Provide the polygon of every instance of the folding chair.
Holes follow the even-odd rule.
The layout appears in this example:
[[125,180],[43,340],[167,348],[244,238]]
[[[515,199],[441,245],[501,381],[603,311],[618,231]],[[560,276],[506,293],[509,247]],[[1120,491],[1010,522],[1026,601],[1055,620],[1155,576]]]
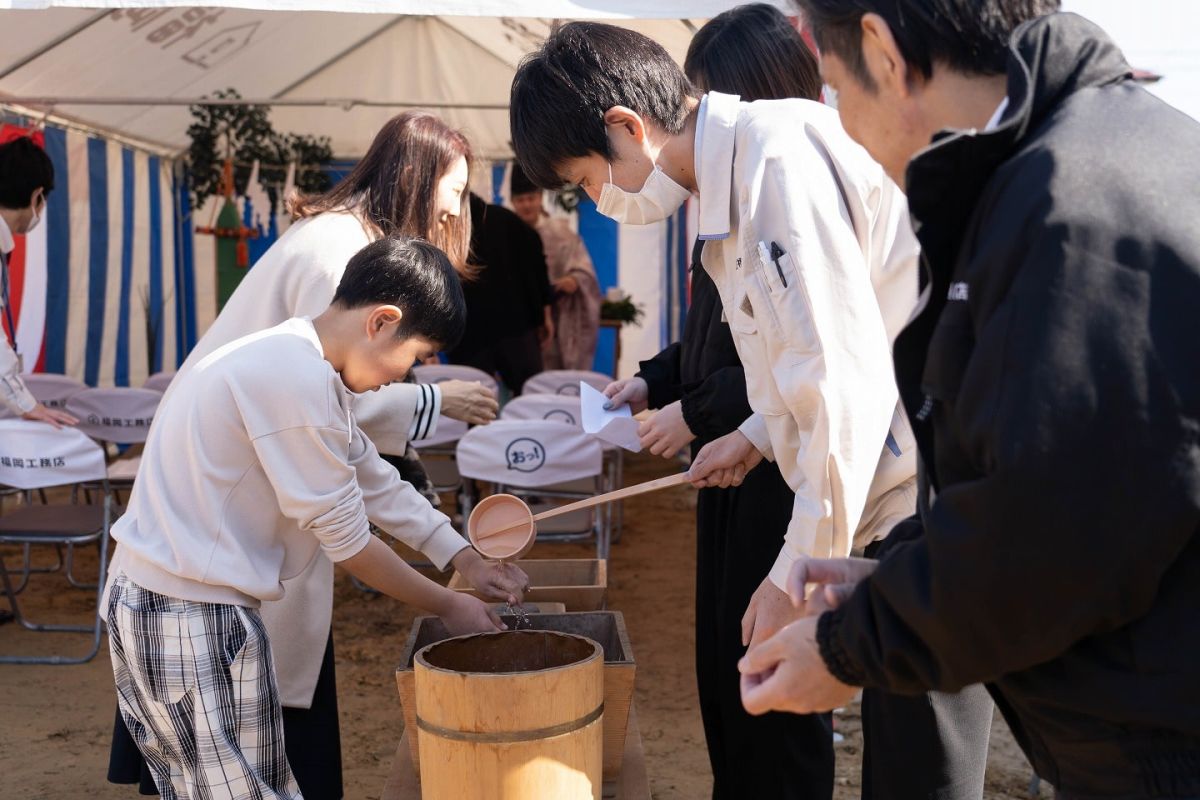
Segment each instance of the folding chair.
[[[71,397],[66,406],[66,411],[79,419],[78,429],[107,448],[110,444],[118,448],[145,443],[155,414],[163,396],[161,392],[145,388],[114,387],[86,389]],[[115,451],[110,459],[107,478],[116,494],[131,489],[140,464],[141,455],[123,455]],[[97,490],[95,484],[87,483],[80,486],[86,493]]]
[[161,393],[165,393],[169,385],[176,373],[175,371],[162,371],[152,375],[147,378],[142,387],[143,388]]
[[522,394],[552,394],[574,396],[579,396],[579,383],[582,381],[602,392],[613,380],[611,376],[596,372],[583,370],[547,370],[529,378],[522,388]]
[[[500,419],[527,420],[543,420],[561,422],[579,429],[581,422],[581,402],[578,396],[563,394],[524,394],[508,402],[500,415]],[[624,449],[598,439],[601,445],[608,479],[607,490],[614,490],[623,486]],[[618,501],[610,520],[613,526],[610,532],[611,541],[619,541],[623,525],[623,501]]]
[[23,506],[0,517],[0,544],[73,546],[95,543],[99,546],[99,578],[96,586],[97,608],[92,625],[37,624],[27,619],[22,613],[4,561],[0,557],[0,581],[16,621],[32,631],[90,633],[93,640],[86,656],[75,658],[60,656],[0,656],[0,663],[78,664],[89,661],[99,650],[102,614],[99,606],[107,571],[109,533],[113,512],[112,494],[107,484],[106,461],[102,448],[80,431],[68,428],[58,429],[42,423],[19,420],[0,420],[0,482],[25,489],[36,489],[95,481],[104,487],[103,504],[97,505],[56,504]]
[[[469,428],[466,423],[443,416],[438,419],[437,429],[433,436],[412,443],[420,455],[436,491],[440,493],[454,492],[461,504],[463,500],[462,493],[470,489],[463,480],[456,463],[456,445]],[[417,366],[413,370],[414,379],[420,384],[437,384],[450,380],[478,382],[496,394],[500,388],[494,377],[483,371],[473,367],[461,365],[438,364]]]
[[[464,477],[491,483],[496,492],[513,494],[524,498],[551,498],[557,500],[585,499],[605,490],[606,478],[602,452],[597,440],[577,429],[555,421],[510,419],[471,429],[460,441],[457,448],[458,468]],[[544,541],[578,541],[595,537],[598,558],[608,558],[611,510],[606,506],[598,510],[590,509],[548,521],[539,527],[538,538]],[[535,513],[557,504],[543,504],[534,502]],[[464,516],[469,517],[470,507],[464,509]]]

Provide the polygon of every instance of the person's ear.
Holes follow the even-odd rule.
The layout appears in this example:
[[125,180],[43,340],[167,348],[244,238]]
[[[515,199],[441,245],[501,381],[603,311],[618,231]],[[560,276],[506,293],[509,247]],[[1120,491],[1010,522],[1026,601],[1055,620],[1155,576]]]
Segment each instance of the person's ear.
[[889,93],[905,98],[911,93],[910,79],[917,77],[918,73],[910,70],[887,22],[879,14],[867,13],[861,19],[861,44],[863,61],[876,87],[882,87]]
[[29,208],[35,213],[39,212],[38,205],[39,200],[45,200],[45,193],[43,187],[36,187],[31,194]]
[[372,339],[382,333],[394,333],[395,327],[399,325],[403,317],[403,311],[395,305],[381,305],[372,309],[367,319],[368,336]]
[[640,115],[629,108],[624,106],[614,106],[605,113],[604,120],[610,135],[614,137],[624,136],[632,139],[633,143],[639,146],[646,140],[647,134],[646,126]]

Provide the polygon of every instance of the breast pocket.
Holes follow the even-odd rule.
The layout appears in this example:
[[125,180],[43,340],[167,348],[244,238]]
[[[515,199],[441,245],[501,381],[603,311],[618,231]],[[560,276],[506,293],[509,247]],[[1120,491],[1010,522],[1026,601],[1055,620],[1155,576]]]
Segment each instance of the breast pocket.
[[767,312],[769,325],[769,346],[778,354],[788,350],[793,354],[813,354],[820,349],[808,290],[793,258],[777,242],[758,241],[747,256],[752,264],[751,272],[747,276],[747,291],[752,301]]

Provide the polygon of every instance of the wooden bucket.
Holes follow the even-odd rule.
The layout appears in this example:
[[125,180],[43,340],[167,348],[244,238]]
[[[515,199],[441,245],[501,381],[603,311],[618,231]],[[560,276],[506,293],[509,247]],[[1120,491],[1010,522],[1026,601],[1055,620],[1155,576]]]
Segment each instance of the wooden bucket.
[[599,800],[601,794],[604,694],[603,649],[588,638],[548,631],[511,631],[451,638],[422,648],[415,657],[416,707],[423,800]]

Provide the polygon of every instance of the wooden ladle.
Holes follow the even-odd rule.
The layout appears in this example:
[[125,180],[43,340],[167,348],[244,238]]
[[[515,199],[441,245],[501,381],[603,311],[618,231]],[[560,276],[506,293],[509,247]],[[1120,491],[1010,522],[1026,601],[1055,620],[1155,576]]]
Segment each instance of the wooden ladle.
[[528,505],[518,497],[507,494],[495,494],[483,499],[473,510],[468,521],[468,535],[472,544],[484,557],[503,561],[524,557],[532,547],[536,538],[536,524],[541,521],[638,495],[689,483],[689,473],[683,472],[564,505],[534,515]]

